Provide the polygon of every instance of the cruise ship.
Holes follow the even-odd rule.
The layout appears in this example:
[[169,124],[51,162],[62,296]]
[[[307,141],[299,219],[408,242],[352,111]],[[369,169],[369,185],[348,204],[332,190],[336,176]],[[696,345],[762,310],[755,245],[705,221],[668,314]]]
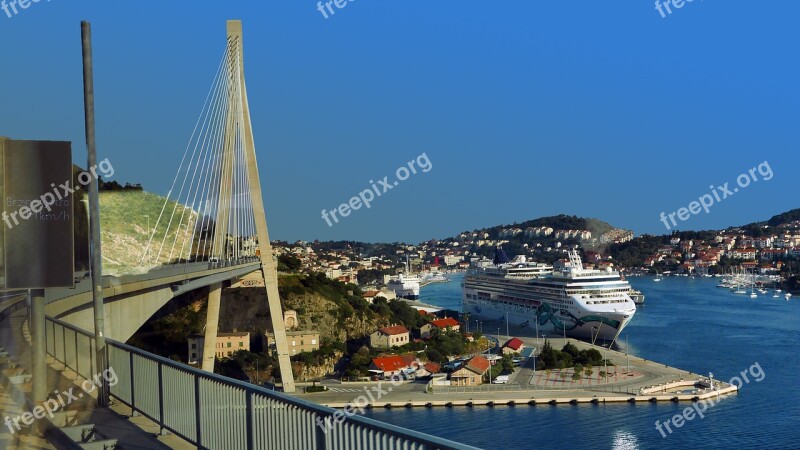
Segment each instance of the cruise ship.
[[573,250],[569,252],[569,265],[563,269],[555,270],[550,265],[526,261],[524,256],[519,256],[513,261],[509,261],[503,250],[498,247],[493,265],[486,267],[474,267],[467,272],[463,284],[463,311],[472,317],[503,322],[507,316],[510,324],[534,328],[537,320],[540,333],[544,330],[595,342],[599,340],[614,341],[636,312],[636,307],[629,295],[631,287],[616,271],[584,269],[579,255]]
[[387,284],[387,288],[394,291],[398,298],[402,298],[414,300],[419,299],[420,285],[420,279],[414,275],[406,275],[401,273],[398,276],[391,278]]

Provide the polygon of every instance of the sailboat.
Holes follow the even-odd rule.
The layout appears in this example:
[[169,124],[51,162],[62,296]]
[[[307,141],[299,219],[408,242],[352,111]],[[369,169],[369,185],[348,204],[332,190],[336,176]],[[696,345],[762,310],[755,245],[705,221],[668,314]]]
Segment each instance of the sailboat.
[[750,298],[757,298],[758,296],[758,295],[755,290],[755,283],[754,272],[753,275],[751,283],[751,289]]
[[736,278],[736,282],[735,286],[736,287],[731,289],[734,294],[747,294],[746,290],[743,289],[743,285],[740,279]]
[[653,281],[658,282],[660,282],[662,279],[659,274],[657,270],[656,272],[656,275]]

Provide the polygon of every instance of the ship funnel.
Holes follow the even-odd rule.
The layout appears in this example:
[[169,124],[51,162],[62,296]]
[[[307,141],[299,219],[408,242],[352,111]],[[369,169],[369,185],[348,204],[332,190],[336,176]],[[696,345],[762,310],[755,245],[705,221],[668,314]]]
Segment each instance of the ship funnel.
[[495,250],[495,254],[493,259],[493,263],[496,265],[504,264],[510,262],[509,258],[499,245]]

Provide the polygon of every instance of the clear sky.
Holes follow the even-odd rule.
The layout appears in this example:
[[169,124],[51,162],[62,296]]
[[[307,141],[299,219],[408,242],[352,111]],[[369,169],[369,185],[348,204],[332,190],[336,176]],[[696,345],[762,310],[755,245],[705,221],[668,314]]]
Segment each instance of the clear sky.
[[[42,0],[10,16],[0,10],[0,135],[22,139],[72,140],[75,163],[85,165],[79,20],[88,19],[93,25],[98,145],[99,158],[110,158],[120,182],[141,182],[146,190],[164,194],[169,187],[225,46],[225,19],[243,19],[245,72],[271,238],[287,240],[339,239],[416,242],[483,227],[563,213],[598,218],[639,233],[666,233],[658,214],[674,212],[728,181],[732,191],[738,175],[767,160],[774,177],[767,181],[755,170],[758,181],[678,225],[680,229],[705,229],[752,222],[800,206],[798,132],[800,97],[798,56],[800,1],[695,0],[661,15],[650,1],[586,1],[514,2],[354,0],[326,19],[313,0],[187,2]],[[425,152],[433,168],[416,174],[331,227],[321,216],[322,209],[331,210],[386,176],[395,180],[395,170]]]

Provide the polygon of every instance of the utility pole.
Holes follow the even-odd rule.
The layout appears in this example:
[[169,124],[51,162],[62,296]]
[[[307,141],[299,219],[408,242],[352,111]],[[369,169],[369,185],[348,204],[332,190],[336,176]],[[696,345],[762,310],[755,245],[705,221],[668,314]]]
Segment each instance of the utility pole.
[[[94,313],[96,373],[102,373],[106,368],[106,347],[104,329],[104,311],[100,225],[99,195],[97,180],[92,180],[89,186],[89,227],[91,258],[91,276]],[[85,119],[85,129],[87,149],[87,169],[97,168],[96,159],[94,103],[92,46],[91,41],[91,24],[87,21],[81,21]],[[98,390],[97,404],[102,407],[109,404],[109,391],[108,386],[105,382]]]

